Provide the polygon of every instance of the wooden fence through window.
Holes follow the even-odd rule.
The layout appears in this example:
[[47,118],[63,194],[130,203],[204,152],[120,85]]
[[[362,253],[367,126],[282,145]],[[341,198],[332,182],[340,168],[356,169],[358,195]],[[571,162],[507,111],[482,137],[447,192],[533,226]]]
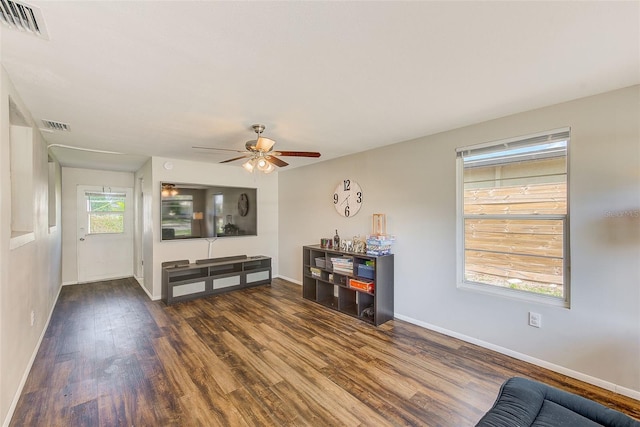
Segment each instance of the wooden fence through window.
[[465,215],[513,215],[513,218],[494,219],[472,218],[465,218],[465,272],[499,277],[507,279],[516,279],[563,286],[563,241],[565,221],[558,219],[521,219],[516,215],[563,215],[567,213],[566,183],[554,183],[517,186],[466,189],[464,193]]

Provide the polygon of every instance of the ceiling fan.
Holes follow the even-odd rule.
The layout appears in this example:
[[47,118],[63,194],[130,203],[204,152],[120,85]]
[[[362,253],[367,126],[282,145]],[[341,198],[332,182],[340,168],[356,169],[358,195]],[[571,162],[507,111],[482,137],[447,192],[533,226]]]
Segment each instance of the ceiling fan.
[[289,164],[278,157],[282,156],[301,157],[310,157],[317,158],[321,156],[320,152],[297,151],[273,151],[273,147],[276,141],[262,136],[265,126],[261,124],[255,124],[251,126],[257,135],[257,139],[253,140],[247,141],[245,145],[245,151],[210,147],[197,146],[191,147],[195,149],[202,149],[228,151],[241,153],[243,155],[219,162],[221,163],[227,163],[242,159],[249,158],[242,166],[251,173],[255,168],[265,173],[269,173],[276,169],[274,166],[283,167]]

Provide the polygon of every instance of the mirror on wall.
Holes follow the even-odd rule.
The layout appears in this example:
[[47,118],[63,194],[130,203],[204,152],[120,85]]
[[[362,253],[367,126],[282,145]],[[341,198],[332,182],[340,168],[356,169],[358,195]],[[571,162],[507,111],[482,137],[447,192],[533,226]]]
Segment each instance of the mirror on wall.
[[161,241],[174,240],[247,236],[257,236],[257,189],[253,188],[164,182],[161,185]]

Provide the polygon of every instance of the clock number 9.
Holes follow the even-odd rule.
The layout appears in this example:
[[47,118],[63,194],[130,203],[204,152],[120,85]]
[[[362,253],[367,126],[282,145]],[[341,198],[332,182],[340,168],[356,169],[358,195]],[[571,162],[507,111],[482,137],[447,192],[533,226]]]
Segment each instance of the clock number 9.
[[345,208],[344,213],[345,211],[345,217],[349,217],[350,212],[349,211],[349,207],[348,204]]
[[357,197],[356,202],[358,203],[362,203],[362,192],[357,192]]
[[347,179],[343,181],[343,185],[344,191],[350,191],[350,180]]
[[338,202],[338,198],[339,198],[337,193],[334,193],[333,198],[334,205],[335,204],[339,203]]

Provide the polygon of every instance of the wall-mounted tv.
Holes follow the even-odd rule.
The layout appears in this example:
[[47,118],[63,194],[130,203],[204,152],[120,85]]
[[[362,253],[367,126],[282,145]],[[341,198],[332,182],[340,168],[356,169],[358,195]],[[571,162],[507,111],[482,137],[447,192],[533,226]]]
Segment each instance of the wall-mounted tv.
[[253,188],[162,182],[161,187],[161,241],[206,238],[214,238],[248,236],[257,236],[257,189]]

